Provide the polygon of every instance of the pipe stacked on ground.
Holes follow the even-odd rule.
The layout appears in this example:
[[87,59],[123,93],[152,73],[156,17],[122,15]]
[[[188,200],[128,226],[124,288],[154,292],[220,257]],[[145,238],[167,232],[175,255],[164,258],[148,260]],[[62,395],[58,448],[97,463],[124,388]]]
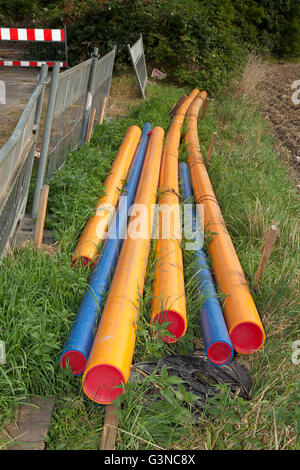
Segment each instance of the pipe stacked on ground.
[[104,244],[102,252],[89,282],[89,286],[78,310],[77,315],[66,343],[60,358],[60,365],[64,368],[69,364],[74,375],[80,375],[85,369],[94,338],[94,329],[97,328],[99,311],[103,308],[105,294],[107,293],[114,271],[122,244],[126,234],[128,215],[128,209],[133,203],[140,177],[149,139],[149,134],[151,127],[149,123],[146,123],[142,134],[141,141],[136,152],[132,166],[124,192],[119,201],[119,205],[112,221],[108,236]]
[[[140,215],[132,214],[128,224],[127,237],[123,244],[107,300],[105,305],[83,377],[83,390],[90,399],[98,403],[107,404],[112,402],[119,394],[123,393],[122,385],[126,383],[129,377],[135,344],[138,312],[139,295],[143,292],[144,282],[151,240],[153,215],[152,206],[155,204],[163,143],[164,132],[162,128],[156,127],[151,134],[143,168],[135,200],[135,205]],[[136,225],[141,229],[140,237],[133,229]]]
[[224,316],[233,348],[239,353],[249,354],[261,349],[265,339],[265,333],[253,299],[251,295],[241,266],[228,232],[201,155],[198,137],[197,124],[197,118],[200,108],[207,96],[206,92],[202,92],[195,100],[190,107],[187,116],[188,126],[185,138],[188,154],[188,162],[191,174],[192,183],[197,204],[204,204],[205,229],[210,231],[212,240],[209,246],[209,252],[212,258],[214,276],[220,290],[225,297],[224,304]]
[[105,235],[117,204],[121,190],[133,159],[141,134],[141,129],[134,125],[129,127],[122,142],[114,161],[110,173],[105,180],[104,185],[105,191],[105,195],[99,199],[96,208],[96,214],[88,221],[80,238],[74,253],[72,261],[73,266],[78,261],[84,266],[95,262],[98,254],[98,246],[101,241],[105,239]]
[[151,322],[166,323],[166,327],[170,334],[162,337],[165,342],[175,342],[186,333],[187,323],[183,265],[181,243],[181,233],[180,210],[178,195],[179,190],[178,181],[178,157],[182,125],[189,106],[198,94],[199,90],[195,89],[178,108],[169,129],[163,154],[159,185],[160,185],[159,214],[159,233],[155,255],[157,263],[153,288],[153,299],[151,313]]
[[[222,312],[208,263],[206,255],[203,249],[195,249],[193,253],[195,261],[195,279],[197,283],[196,290],[197,294],[203,296],[203,302],[200,314],[200,323],[207,357],[210,362],[217,365],[224,365],[231,361],[233,354],[233,350]],[[186,203],[191,203],[193,196],[189,176],[188,166],[184,163],[180,163],[180,172],[183,196]],[[191,214],[191,220],[187,221],[193,233],[197,230],[195,207],[193,206]]]

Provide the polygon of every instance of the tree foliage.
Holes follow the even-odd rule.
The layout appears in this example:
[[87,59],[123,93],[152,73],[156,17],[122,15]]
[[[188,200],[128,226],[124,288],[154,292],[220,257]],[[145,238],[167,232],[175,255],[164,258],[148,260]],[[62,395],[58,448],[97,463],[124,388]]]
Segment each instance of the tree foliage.
[[43,0],[8,0],[0,5],[0,19],[3,25],[25,26],[38,25],[45,27],[60,27],[66,23],[68,31],[68,40],[71,63],[75,63],[89,56],[93,46],[99,47],[100,54],[105,54],[113,44],[118,44],[118,61],[128,62],[127,44],[135,42],[141,31],[146,48],[147,62],[167,72],[169,77],[174,79],[181,84],[187,83],[191,85],[200,84],[212,89],[222,86],[243,62],[248,50],[267,51],[283,57],[300,55],[300,5],[299,0],[134,0],[62,0],[54,2]]

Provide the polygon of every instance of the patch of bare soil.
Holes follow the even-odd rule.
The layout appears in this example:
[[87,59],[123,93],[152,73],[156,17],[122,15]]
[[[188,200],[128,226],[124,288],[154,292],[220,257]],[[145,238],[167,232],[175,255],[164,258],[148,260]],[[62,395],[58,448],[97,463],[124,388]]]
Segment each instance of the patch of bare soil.
[[[297,88],[292,88],[293,83],[300,80],[300,63],[285,63],[281,64],[264,64],[264,68],[265,76],[258,86],[263,98],[261,107],[270,125],[270,129],[277,143],[292,166],[296,175],[298,182],[300,182],[300,104],[296,103],[295,91],[299,88],[299,83]],[[298,101],[300,101],[300,92],[298,95]],[[294,103],[292,98],[294,92]]]
[[112,117],[114,119],[121,118],[127,116],[130,111],[132,107],[136,106],[143,101],[140,93],[136,79],[133,75],[123,75],[121,76],[113,77],[112,80],[108,105],[107,114],[108,117]]

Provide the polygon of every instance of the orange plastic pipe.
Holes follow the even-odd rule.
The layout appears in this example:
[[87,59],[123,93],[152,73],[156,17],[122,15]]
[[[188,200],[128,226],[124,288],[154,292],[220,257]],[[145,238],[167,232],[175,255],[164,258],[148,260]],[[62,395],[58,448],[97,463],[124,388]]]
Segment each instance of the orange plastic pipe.
[[204,204],[205,229],[209,231],[212,239],[208,247],[212,260],[214,275],[220,290],[225,297],[224,304],[224,316],[232,344],[236,351],[243,354],[253,353],[261,348],[265,340],[265,333],[253,299],[250,292],[241,266],[227,229],[200,152],[197,127],[197,118],[200,108],[207,96],[206,92],[201,92],[200,96],[190,106],[187,117],[188,126],[185,138],[188,154],[188,160],[195,197],[198,204]]
[[99,199],[95,209],[96,213],[87,223],[78,243],[73,256],[72,262],[73,266],[79,259],[84,266],[93,261],[95,262],[98,254],[98,246],[101,240],[103,240],[118,201],[120,193],[134,156],[141,134],[141,130],[138,126],[132,125],[127,131],[113,163],[110,174],[105,178],[104,186],[106,194]]
[[153,288],[153,299],[151,313],[151,322],[167,323],[166,328],[172,334],[163,336],[162,339],[167,342],[172,342],[176,341],[185,334],[187,327],[187,322],[183,264],[181,245],[181,234],[180,211],[178,196],[179,189],[178,182],[178,157],[181,134],[181,130],[187,110],[194,99],[199,94],[199,90],[195,89],[178,108],[169,129],[163,154],[160,176],[160,190],[159,235],[155,255],[157,263]]
[[140,226],[141,236],[137,237],[129,230],[122,247],[108,297],[105,305],[83,377],[83,390],[90,399],[98,403],[107,404],[112,402],[119,394],[123,393],[122,384],[128,382],[135,344],[137,324],[139,296],[143,293],[144,281],[151,241],[153,212],[151,206],[155,204],[163,144],[164,132],[162,128],[156,126],[150,137],[144,164],[134,203],[142,206],[134,206],[139,208],[140,214],[131,214],[128,227]]

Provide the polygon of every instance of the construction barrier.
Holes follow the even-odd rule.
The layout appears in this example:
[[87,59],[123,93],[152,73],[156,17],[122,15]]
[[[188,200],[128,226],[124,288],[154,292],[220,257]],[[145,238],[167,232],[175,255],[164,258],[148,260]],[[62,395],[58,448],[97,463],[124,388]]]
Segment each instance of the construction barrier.
[[142,95],[144,100],[146,96],[146,88],[148,80],[144,48],[142,34],[140,34],[140,37],[133,46],[128,45],[128,49],[130,56],[134,69],[138,82]]
[[[171,335],[162,337],[166,342],[174,342],[185,334],[187,326],[184,280],[181,239],[180,209],[178,195],[179,191],[178,180],[178,156],[182,125],[189,106],[198,94],[199,90],[195,89],[178,108],[176,112],[168,132],[163,154],[160,175],[160,196],[159,203],[160,207],[159,222],[159,238],[157,242],[155,256],[157,263],[153,288],[153,300],[151,312],[151,322],[168,323],[167,328]],[[165,230],[162,221],[170,220],[170,224]]]
[[68,59],[67,37],[66,28],[62,29],[47,29],[25,28],[8,28],[0,27],[0,66],[41,67],[42,64],[46,64],[50,67],[54,67],[54,62],[58,61],[61,67],[67,67]]
[[107,238],[105,242],[94,272],[91,277],[87,291],[81,303],[74,323],[60,358],[60,364],[63,368],[70,364],[74,375],[80,375],[85,369],[94,337],[94,331],[98,324],[99,320],[99,313],[103,307],[104,299],[109,287],[117,262],[118,258],[127,229],[128,209],[134,201],[136,190],[138,185],[148,143],[151,127],[148,122],[144,127],[140,144],[137,149],[127,183],[124,189],[124,194],[121,198],[116,212]]
[[[136,196],[135,203],[143,206],[141,225],[144,229],[140,238],[131,237],[129,231],[126,239],[123,244],[107,300],[101,318],[83,378],[83,389],[86,395],[92,400],[99,403],[111,403],[119,394],[123,393],[122,385],[128,382],[135,344],[138,313],[139,295],[142,295],[151,239],[153,216],[152,205],[155,204],[162,150],[164,133],[163,129],[156,127],[151,134],[140,180]],[[134,213],[129,220],[129,227],[137,217]]]
[[228,232],[201,155],[198,137],[197,118],[200,108],[207,97],[206,92],[202,92],[189,108],[187,116],[188,126],[185,139],[188,155],[188,160],[195,197],[198,204],[204,204],[205,228],[213,238],[209,244],[209,251],[213,264],[214,276],[221,292],[225,296],[224,305],[224,316],[233,348],[239,353],[248,354],[255,352],[263,346],[265,339],[265,333],[253,299],[248,288],[244,274]]

